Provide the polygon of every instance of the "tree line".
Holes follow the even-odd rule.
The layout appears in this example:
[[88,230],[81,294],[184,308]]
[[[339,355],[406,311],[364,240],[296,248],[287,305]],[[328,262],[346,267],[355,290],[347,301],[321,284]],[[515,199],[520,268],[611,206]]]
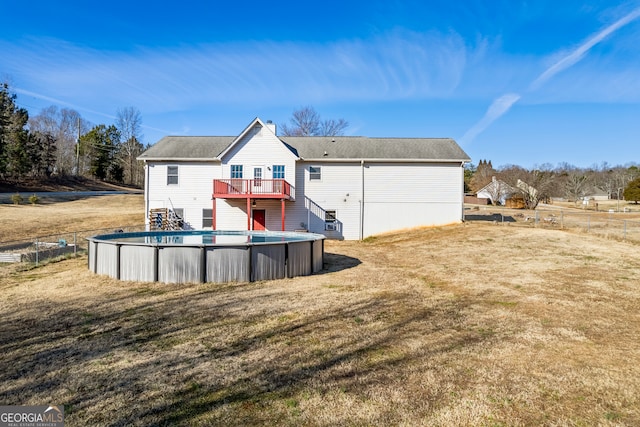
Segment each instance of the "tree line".
[[143,165],[136,159],[148,146],[143,145],[141,131],[142,120],[140,112],[134,107],[121,108],[117,111],[115,124],[92,124],[86,120],[75,110],[53,106],[45,108],[37,115],[30,117],[26,109],[19,107],[16,102],[17,96],[11,92],[8,83],[1,83],[0,88],[0,180],[7,182],[15,182],[29,180],[42,180],[54,176],[82,176],[140,187],[143,183],[144,175]]
[[[8,84],[3,82],[0,86],[0,180],[8,182],[29,179],[43,179],[53,176],[84,176],[141,187],[144,182],[144,168],[136,158],[150,146],[143,145],[141,131],[142,120],[140,112],[133,106],[117,110],[115,124],[92,125],[75,110],[53,106],[44,109],[31,118],[26,109],[17,107],[16,95],[10,92]],[[477,165],[468,164],[465,169],[465,193],[476,193],[486,187],[493,203],[497,203],[509,193],[514,193],[524,201],[525,207],[533,209],[541,202],[554,197],[561,197],[576,202],[593,193],[595,188],[607,193],[611,199],[623,198],[637,203],[640,199],[640,169],[636,166],[612,166],[605,162],[588,168],[581,168],[565,163],[554,166],[547,164],[531,169],[510,165],[494,168],[490,160],[480,160]],[[312,106],[304,106],[294,111],[288,124],[281,124],[281,134],[287,136],[342,136],[349,123],[343,119],[322,119]],[[500,184],[488,185],[495,179]]]
[[531,169],[527,169],[516,165],[509,165],[498,168],[494,168],[490,160],[480,160],[477,165],[468,164],[465,169],[465,192],[474,194],[482,190],[488,192],[490,201],[494,204],[499,204],[505,197],[514,196],[522,200],[526,208],[533,209],[541,202],[545,202],[552,198],[563,198],[576,203],[600,190],[608,195],[609,199],[622,199],[636,202],[640,201],[640,170],[637,165],[632,164],[627,166],[612,166],[606,162],[586,168],[580,168],[567,163],[562,163],[556,166],[545,164]]

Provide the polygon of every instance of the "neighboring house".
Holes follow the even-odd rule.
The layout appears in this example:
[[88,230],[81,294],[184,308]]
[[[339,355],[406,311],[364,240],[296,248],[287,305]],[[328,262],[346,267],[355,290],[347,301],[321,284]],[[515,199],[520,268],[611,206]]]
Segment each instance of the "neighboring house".
[[585,198],[590,199],[588,200],[602,201],[610,200],[609,193],[598,187],[591,187],[585,196]]
[[180,215],[184,228],[228,230],[303,230],[324,234],[330,238],[354,240],[389,231],[419,226],[441,225],[461,222],[463,218],[463,191],[464,165],[471,160],[453,139],[337,137],[294,137],[276,136],[275,125],[256,118],[237,137],[191,137],[169,136],[162,139],[139,157],[145,164],[145,203],[147,228],[161,223],[161,211]]
[[498,181],[494,175],[491,182],[478,191],[476,195],[479,199],[490,199],[491,204],[504,206],[506,202],[512,195],[517,193],[518,191],[500,179]]

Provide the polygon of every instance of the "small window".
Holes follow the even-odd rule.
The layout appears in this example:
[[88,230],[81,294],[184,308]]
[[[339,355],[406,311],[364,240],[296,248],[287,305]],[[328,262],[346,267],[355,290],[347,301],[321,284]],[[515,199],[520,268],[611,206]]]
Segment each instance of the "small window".
[[167,166],[167,185],[177,185],[178,183],[178,166]]
[[202,212],[202,227],[205,228],[212,228],[213,224],[213,210],[211,209],[203,209]]
[[328,231],[335,231],[337,230],[337,226],[336,211],[334,210],[328,210],[326,211],[325,212],[325,230]]
[[334,210],[328,210],[326,211],[325,212],[325,222],[328,223],[335,223],[337,219],[336,218],[336,211]]
[[311,166],[309,168],[309,179],[312,180],[320,180],[321,178],[321,167],[317,167]]
[[283,165],[273,165],[273,179],[285,179],[285,166]]
[[234,179],[242,179],[243,177],[243,166],[241,165],[231,165],[231,178]]

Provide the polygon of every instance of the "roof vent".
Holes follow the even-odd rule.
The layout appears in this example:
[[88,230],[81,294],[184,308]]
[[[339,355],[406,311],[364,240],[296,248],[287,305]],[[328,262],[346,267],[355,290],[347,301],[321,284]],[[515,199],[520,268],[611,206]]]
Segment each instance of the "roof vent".
[[326,152],[325,150],[323,156],[326,156],[324,157],[328,156],[327,150]]

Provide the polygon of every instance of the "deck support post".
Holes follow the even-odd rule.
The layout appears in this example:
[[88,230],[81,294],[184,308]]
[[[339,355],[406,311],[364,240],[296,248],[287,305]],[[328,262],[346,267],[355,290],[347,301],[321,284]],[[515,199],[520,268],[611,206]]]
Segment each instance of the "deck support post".
[[281,231],[285,231],[285,199],[281,199]]
[[216,230],[216,201],[215,197],[212,196],[212,230]]
[[247,230],[251,230],[251,198],[247,198]]

